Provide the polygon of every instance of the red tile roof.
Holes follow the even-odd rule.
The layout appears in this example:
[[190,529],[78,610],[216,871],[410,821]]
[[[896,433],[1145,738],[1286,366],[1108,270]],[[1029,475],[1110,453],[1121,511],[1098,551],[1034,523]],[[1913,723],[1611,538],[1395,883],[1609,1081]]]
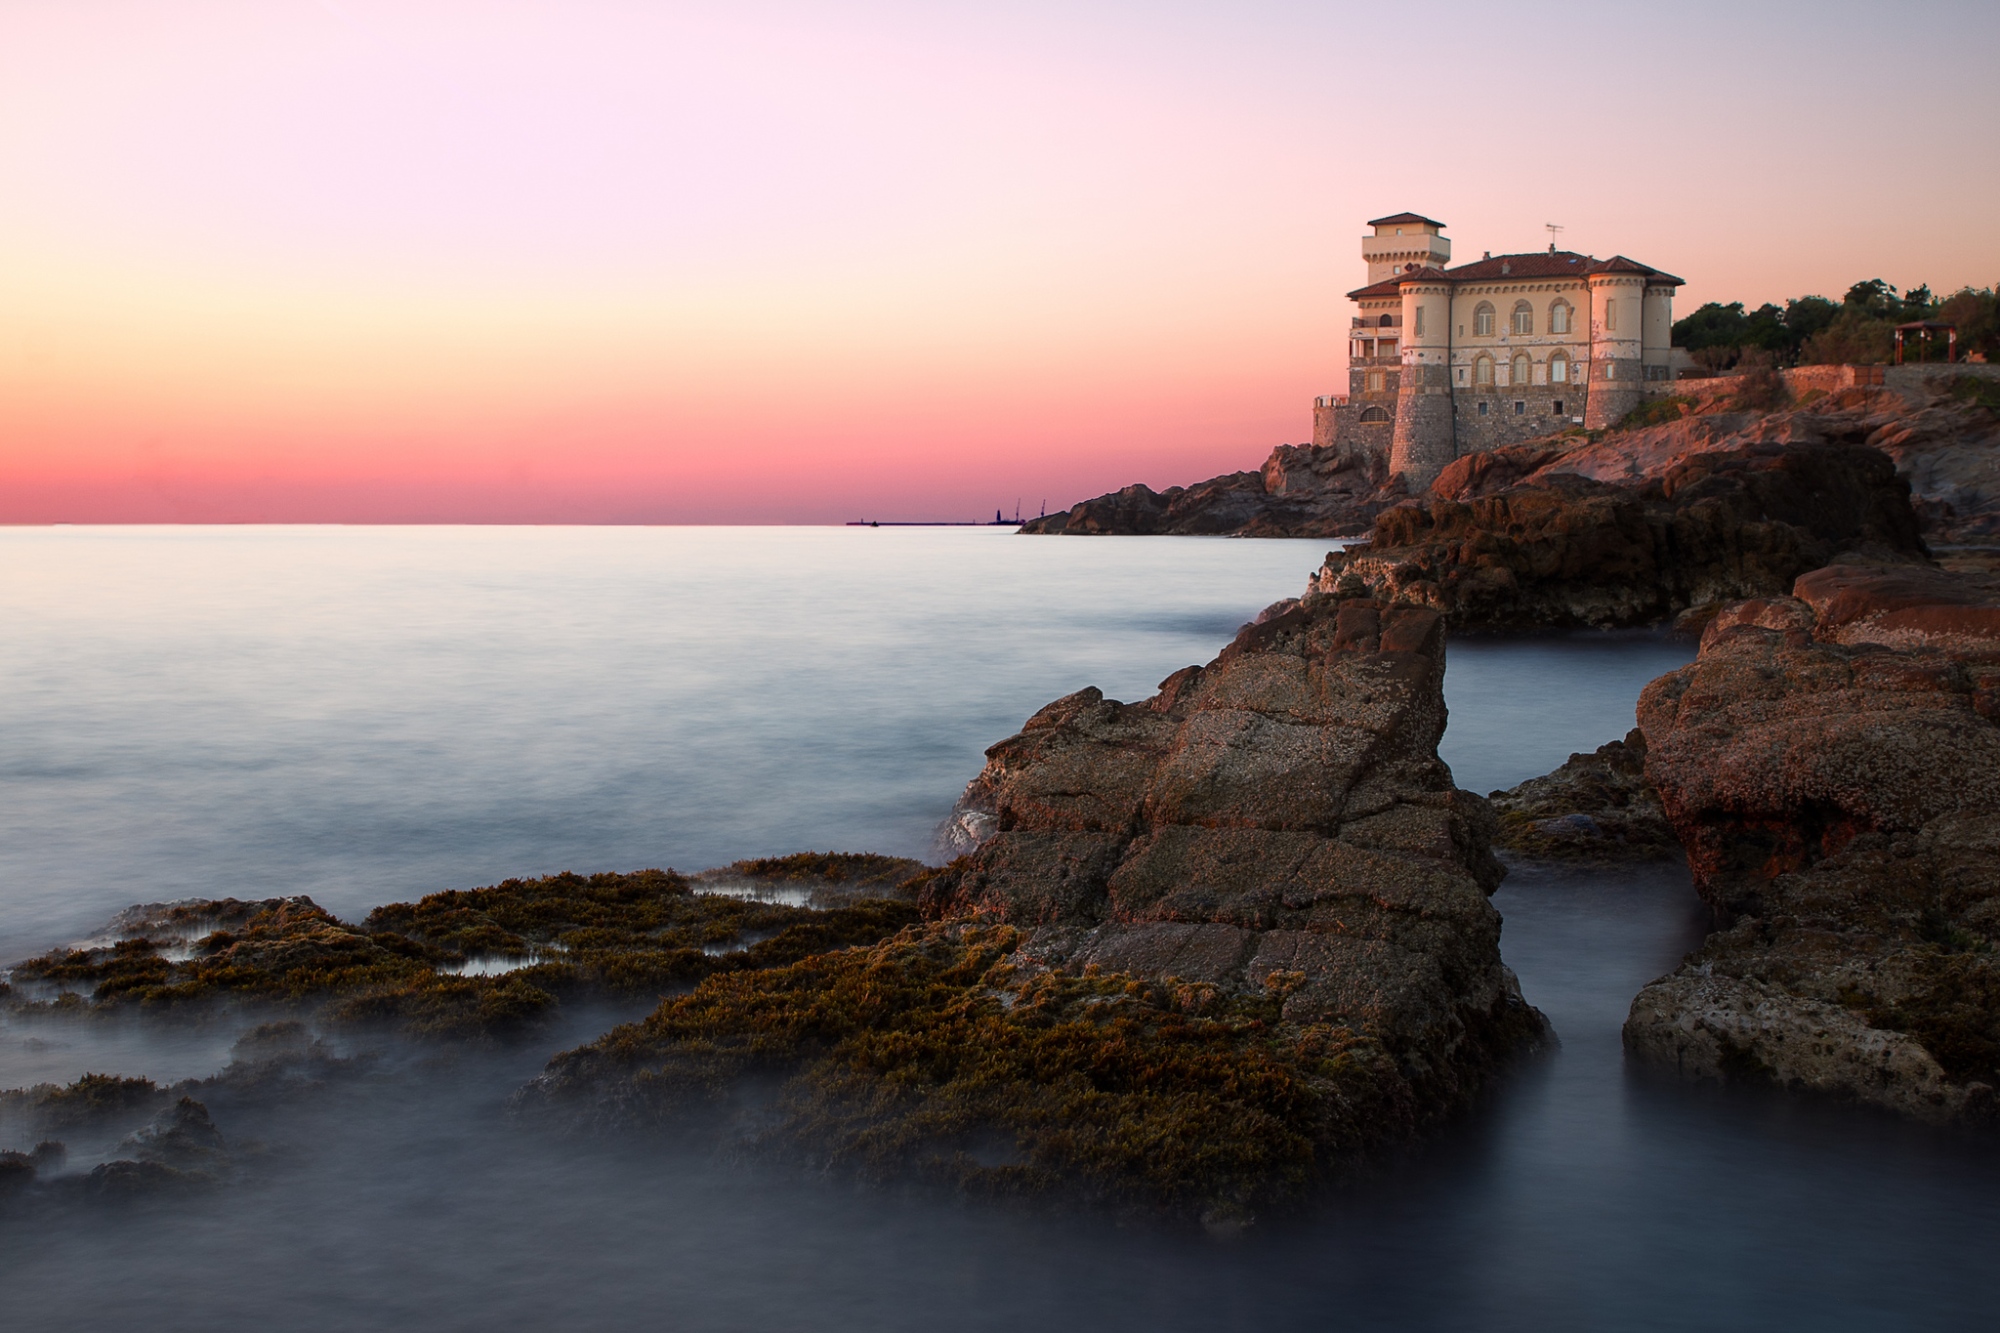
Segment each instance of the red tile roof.
[[1436,226],[1441,228],[1446,224],[1409,212],[1405,212],[1371,220],[1364,225],[1375,226],[1405,224],[1416,224]]
[[1402,283],[1412,281],[1480,282],[1512,278],[1526,279],[1579,276],[1600,273],[1628,273],[1642,275],[1661,285],[1682,285],[1682,279],[1619,255],[1602,261],[1571,252],[1556,251],[1494,256],[1443,271],[1431,268],[1407,270],[1388,279],[1347,293],[1350,299],[1370,299],[1397,295]]

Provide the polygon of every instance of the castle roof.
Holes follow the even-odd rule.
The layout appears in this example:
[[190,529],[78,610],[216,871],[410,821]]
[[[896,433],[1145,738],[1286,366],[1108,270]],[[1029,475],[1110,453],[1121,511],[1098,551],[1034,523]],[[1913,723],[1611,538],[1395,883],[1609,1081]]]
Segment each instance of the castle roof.
[[1365,225],[1372,226],[1407,224],[1429,225],[1441,228],[1446,224],[1409,212],[1404,212],[1368,221]]
[[1602,273],[1626,273],[1644,276],[1654,285],[1682,285],[1682,279],[1620,255],[1602,261],[1575,252],[1549,251],[1488,257],[1444,271],[1431,267],[1408,269],[1390,278],[1347,293],[1352,300],[1394,297],[1405,282],[1444,282],[1453,283],[1493,281],[1505,278],[1537,279],[1583,276]]

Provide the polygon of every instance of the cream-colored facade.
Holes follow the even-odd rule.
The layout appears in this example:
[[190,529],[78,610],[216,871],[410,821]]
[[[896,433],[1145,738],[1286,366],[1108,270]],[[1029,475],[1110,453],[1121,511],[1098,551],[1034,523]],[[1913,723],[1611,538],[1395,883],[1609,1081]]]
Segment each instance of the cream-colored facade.
[[1577,425],[1606,426],[1636,406],[1647,384],[1671,380],[1672,300],[1679,278],[1620,256],[1607,260],[1560,250],[1493,256],[1452,268],[1444,225],[1411,213],[1376,219],[1361,244],[1371,283],[1349,294],[1360,310],[1350,326],[1349,383],[1345,403],[1320,402],[1334,441],[1383,453],[1390,470],[1424,482],[1453,457]]

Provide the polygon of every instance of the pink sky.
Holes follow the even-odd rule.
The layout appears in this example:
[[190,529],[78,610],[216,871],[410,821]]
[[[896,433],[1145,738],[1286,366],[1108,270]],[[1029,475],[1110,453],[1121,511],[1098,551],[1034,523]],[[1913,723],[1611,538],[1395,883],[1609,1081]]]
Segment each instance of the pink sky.
[[[1364,219],[1409,208],[1446,220],[1460,257],[1545,246],[1544,222],[1564,223],[1567,248],[1630,255],[1688,278],[1680,304],[1838,292],[1863,276],[1942,289],[2000,281],[1999,9],[1987,3],[1560,6],[1097,3],[425,3],[420,0],[0,0],[0,521],[522,521],[823,522],[855,517],[970,517],[1059,505],[1138,479],[1160,487],[1258,464],[1271,445],[1309,438],[1311,396],[1336,389]],[[1892,118],[1895,96],[1934,111]]]

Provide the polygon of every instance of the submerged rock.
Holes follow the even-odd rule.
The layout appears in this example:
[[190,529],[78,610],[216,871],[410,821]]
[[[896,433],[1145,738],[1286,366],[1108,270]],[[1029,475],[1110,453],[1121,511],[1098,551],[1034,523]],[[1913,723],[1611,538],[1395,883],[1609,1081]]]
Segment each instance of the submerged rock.
[[122,914],[113,927],[152,933],[56,951],[15,966],[14,976],[70,992],[59,1003],[162,1011],[240,999],[289,1006],[336,1023],[390,1025],[412,1034],[443,1038],[506,1037],[533,1030],[568,999],[654,993],[727,969],[785,964],[818,949],[879,940],[915,918],[902,886],[923,868],[910,860],[826,853],[752,863],[746,873],[817,886],[809,896],[828,910],[705,893],[691,878],[662,870],[584,876],[568,873],[428,896],[377,908],[360,924],[345,923],[304,897],[150,905]]
[[520,1096],[522,1111],[576,1125],[650,1124],[706,1107],[734,1137],[870,1172],[938,1175],[968,1187],[1012,1191],[1075,1190],[1101,1200],[1203,1216],[1215,1227],[1288,1199],[1362,1153],[1463,1107],[1495,1067],[1548,1033],[1498,956],[1499,918],[1487,898],[1503,872],[1488,850],[1494,818],[1483,799],[1456,789],[1435,748],[1444,725],[1442,623],[1431,611],[1316,597],[1276,609],[1206,666],[1175,673],[1151,701],[1123,705],[1089,689],[1055,702],[994,748],[957,814],[958,826],[987,832],[972,853],[918,883],[927,922],[881,945],[711,980],[647,1018],[561,1057]]
[[214,1124],[205,1104],[183,1095],[175,1105],[160,1113],[150,1124],[126,1138],[119,1145],[120,1152],[129,1152],[138,1161],[162,1163],[177,1169],[214,1172],[227,1166],[229,1158],[222,1136]]
[[1729,609],[1708,628],[1698,661],[1649,685],[1638,711],[1649,749],[1646,773],[1687,850],[1697,886],[1723,926],[1679,971],[1644,989],[1624,1029],[1630,1050],[1700,1077],[1755,1077],[1837,1093],[1935,1120],[1993,1115],[2000,1064],[2000,724],[2000,604],[1976,587],[1931,572],[1835,565],[1798,581],[1797,594]]
[[[1528,445],[1457,463],[1439,480],[1453,496],[1409,501],[1378,516],[1369,542],[1330,554],[1310,586],[1319,592],[1425,606],[1448,615],[1455,629],[1499,630],[1631,626],[1665,622],[1695,606],[1786,593],[1799,576],[1853,550],[1917,562],[1926,556],[1907,486],[1885,454],[1845,444],[1761,444],[1739,450],[1702,452],[1678,461],[1659,479],[1628,487],[1543,468],[1514,485],[1544,455]],[[1508,484],[1488,492],[1482,480]]]
[[1679,843],[1655,793],[1645,780],[1646,747],[1643,733],[1635,728],[1621,741],[1611,741],[1590,754],[1574,753],[1558,770],[1489,796],[1500,820],[1495,845],[1528,857],[1577,860],[1648,860],[1678,855]]

